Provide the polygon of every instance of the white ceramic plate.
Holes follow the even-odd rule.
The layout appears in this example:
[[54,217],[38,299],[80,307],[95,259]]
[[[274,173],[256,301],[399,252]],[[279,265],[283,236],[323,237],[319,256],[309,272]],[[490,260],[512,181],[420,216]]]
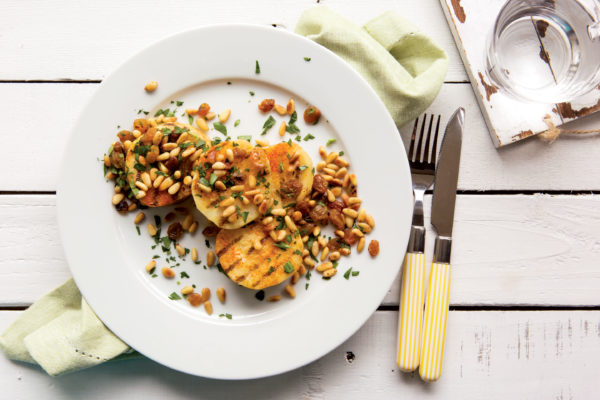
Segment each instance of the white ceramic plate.
[[[244,25],[220,25],[201,28],[171,36],[133,56],[103,81],[77,121],[64,155],[58,193],[59,226],[66,256],[76,283],[95,312],[114,333],[139,352],[160,363],[191,374],[221,379],[244,379],[268,376],[297,368],[325,355],[352,335],[378,307],[399,269],[407,243],[412,205],[409,170],[402,143],[388,111],[367,83],[335,54],[304,38],[275,28]],[[298,296],[293,300],[285,296],[278,302],[257,301],[255,292],[238,286],[215,268],[205,269],[186,258],[176,270],[191,277],[172,280],[148,275],[143,268],[156,253],[143,223],[140,236],[135,229],[132,215],[120,216],[111,205],[112,185],[103,179],[101,158],[119,129],[130,129],[139,109],[153,111],[174,106],[171,101],[184,101],[177,113],[179,117],[186,107],[195,107],[207,101],[216,112],[231,107],[232,114],[226,125],[230,136],[251,135],[257,139],[266,117],[256,110],[260,99],[273,98],[285,105],[289,97],[295,97],[302,137],[310,133],[317,139],[300,142],[317,164],[318,146],[336,138],[327,150],[344,152],[358,178],[359,195],[378,225],[367,238],[379,240],[382,252],[373,260],[366,251],[340,260],[337,276],[326,282],[315,271],[310,280],[303,278],[295,285]],[[184,300],[170,300],[168,295],[191,283],[212,289],[213,316],[208,316],[202,307],[193,308]],[[202,225],[194,237],[186,236],[181,242],[186,248],[197,247],[204,261],[207,249],[201,230],[206,221],[196,212]],[[324,113],[318,125],[305,126],[302,114],[308,103],[316,105]],[[281,140],[277,133],[280,121],[289,119],[272,112],[278,124],[264,137],[275,143]],[[220,304],[214,293],[218,286],[227,290],[227,304]],[[159,82],[158,90],[150,95],[142,89],[151,79]],[[169,209],[145,210],[150,223],[154,214],[164,216]],[[265,291],[267,296],[282,293],[283,284]],[[343,275],[351,267],[361,274],[345,279]],[[161,255],[157,270],[166,264]],[[256,59],[260,65],[260,74],[255,73]],[[224,136],[211,129],[211,137]],[[283,140],[294,139],[295,135],[286,134]],[[232,320],[218,315],[232,314]]]

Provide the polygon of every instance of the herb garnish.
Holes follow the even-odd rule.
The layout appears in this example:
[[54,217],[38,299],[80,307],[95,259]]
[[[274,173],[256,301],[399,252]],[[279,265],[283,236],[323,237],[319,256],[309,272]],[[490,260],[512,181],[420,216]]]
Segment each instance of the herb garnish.
[[260,69],[259,61],[257,59],[255,62],[255,72],[256,74],[260,74],[261,70]]
[[227,135],[227,129],[225,125],[220,122],[215,122],[213,125],[216,130],[225,135]]
[[304,141],[308,141],[314,139],[315,139],[315,135],[314,137],[313,135],[309,133],[309,134],[306,135],[303,139]]
[[288,273],[290,273],[294,271],[294,267],[289,261],[285,263],[283,267],[285,272]]
[[327,147],[328,146],[336,142],[338,140],[334,139],[329,139],[326,143]]
[[245,140],[249,142],[252,140],[252,136],[248,135],[241,135],[237,137],[238,139]]
[[272,116],[269,116],[268,118],[263,125],[263,130],[261,134],[261,135],[265,135],[269,129],[271,129],[274,125],[276,121],[275,120]]
[[304,61],[309,62],[311,61],[311,58],[309,57],[304,57]]
[[219,317],[225,317],[230,320],[232,319],[232,315],[228,313],[224,314],[219,314]]
[[173,292],[169,295],[169,299],[174,300],[181,300],[181,298],[176,292]]
[[241,121],[239,120],[241,119],[237,119],[234,123],[234,127],[240,126],[239,125]]

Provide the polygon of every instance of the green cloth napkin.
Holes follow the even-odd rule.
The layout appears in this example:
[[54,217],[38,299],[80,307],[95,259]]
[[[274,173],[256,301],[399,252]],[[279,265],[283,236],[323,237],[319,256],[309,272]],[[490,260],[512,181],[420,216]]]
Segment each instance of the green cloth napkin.
[[[380,96],[398,126],[414,119],[427,108],[436,96],[444,80],[448,62],[445,52],[424,35],[418,33],[414,26],[394,12],[388,12],[374,19],[361,28],[357,26],[325,7],[319,6],[303,12],[295,31],[328,48],[341,57],[360,73]],[[0,337],[0,347],[10,359],[38,364],[49,374],[54,376],[83,369],[111,360],[139,356],[103,325],[82,297],[73,280],[69,281],[43,297],[25,311]]]
[[416,118],[431,104],[442,86],[448,65],[448,59],[444,51],[429,38],[421,33],[409,22],[395,12],[387,12],[372,20],[361,28],[325,7],[321,6],[305,10],[296,27],[296,32],[328,48],[342,58],[364,77],[384,102],[398,127]]

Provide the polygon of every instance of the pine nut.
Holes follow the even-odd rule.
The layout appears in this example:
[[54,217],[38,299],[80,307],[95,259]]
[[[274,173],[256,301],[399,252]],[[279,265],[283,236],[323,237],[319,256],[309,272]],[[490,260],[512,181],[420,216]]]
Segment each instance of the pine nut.
[[355,228],[350,231],[354,234],[359,237],[363,237],[364,235],[364,234],[360,229],[356,228]]
[[347,172],[347,169],[345,167],[338,170],[335,175],[336,178],[341,178],[345,176]]
[[145,267],[146,272],[151,273],[155,269],[156,265],[156,261],[154,260],[153,260],[149,262]]
[[152,186],[156,189],[161,185],[165,178],[164,176],[160,175],[154,180],[154,181]]
[[277,233],[274,231],[270,231],[269,234],[271,238],[273,241],[277,241]]
[[351,183],[353,186],[357,186],[357,179],[355,174],[350,174],[350,179]]
[[338,157],[335,161],[335,163],[341,167],[349,167],[350,163],[348,161],[341,157]]
[[263,225],[266,225],[271,223],[272,221],[273,223],[274,218],[272,216],[268,216],[268,217],[263,218],[261,222],[262,222]]
[[317,163],[316,168],[316,169],[318,172],[323,171],[323,170],[326,166],[326,163],[323,161],[321,161]]
[[124,198],[124,194],[120,193],[118,193],[112,196],[112,204],[114,205],[118,205]]
[[170,153],[168,152],[163,152],[165,153],[161,153],[157,158],[158,161],[165,161],[169,159],[170,157]]
[[341,197],[342,199],[342,200],[346,206],[347,208],[348,204],[349,197],[347,193],[342,193]]
[[308,235],[304,235],[303,237],[302,235],[302,239],[301,237],[303,243],[307,243],[309,238],[309,236]]
[[187,109],[185,110],[186,114],[191,115],[192,115],[192,116],[197,114],[198,110],[196,109]]
[[339,197],[342,193],[342,188],[338,186],[334,187],[335,188],[330,189],[333,194],[335,197]]
[[225,159],[225,155],[220,153],[216,155],[216,161],[218,161],[223,162]]
[[117,193],[121,193],[122,189],[120,186],[115,186],[114,188],[114,192]]
[[293,232],[297,231],[298,228],[297,227],[290,217],[287,214],[284,218],[285,223],[288,228],[291,232]]
[[332,277],[337,273],[337,269],[336,268],[332,268],[323,272],[323,277],[328,278]]
[[298,281],[300,277],[299,271],[296,271],[292,276],[290,281],[292,285],[293,284],[296,284]]
[[340,230],[336,230],[334,233],[335,233],[335,235],[343,239],[345,235],[344,231]]
[[198,252],[196,248],[192,248],[191,253],[191,257],[192,261],[196,262],[198,259]]
[[308,257],[306,257],[303,259],[304,265],[311,269],[315,266],[315,262],[312,258]]
[[284,240],[285,239],[287,234],[286,230],[281,229],[283,230],[279,230],[277,234],[277,239],[276,241],[280,242]]
[[207,266],[211,267],[212,266],[214,265],[215,259],[215,253],[211,250],[212,251],[208,251],[207,256]]
[[272,295],[274,296],[270,296],[267,300],[267,301],[272,302],[276,302],[281,300],[281,295]]
[[350,183],[350,177],[347,173],[347,175],[345,175],[342,182],[342,186],[347,189]]
[[177,148],[172,149],[169,154],[170,154],[170,157],[176,157],[180,154],[181,148],[179,147],[175,147]]
[[195,233],[198,227],[198,222],[194,221],[189,228],[188,231],[191,234]]
[[182,155],[181,153],[182,158],[186,158],[189,156],[190,156],[196,152],[196,151],[195,147],[191,146],[189,147],[183,151]]
[[248,185],[251,189],[252,188],[256,187],[256,177],[253,175],[249,175],[248,178]]
[[190,214],[186,216],[182,223],[182,228],[187,231],[193,222],[193,216],[194,215]]
[[357,247],[358,254],[359,253],[361,253],[363,251],[365,244],[366,241],[364,237],[361,237],[358,242]]
[[210,299],[211,293],[210,289],[208,287],[204,287],[201,291],[201,296],[202,294],[203,301],[207,301]]
[[286,106],[286,110],[288,115],[292,115],[295,110],[295,103],[294,99],[290,98]]
[[326,149],[322,146],[319,146],[319,153],[321,157],[321,158],[326,159],[327,157],[327,153]]
[[285,286],[285,291],[291,298],[295,298],[296,296],[296,292],[294,288],[290,285],[289,284]]
[[365,222],[366,220],[366,210],[363,208],[361,208],[358,213],[357,220],[361,222]]
[[318,241],[314,241],[311,249],[311,253],[315,258],[318,255],[319,251],[320,250]]
[[159,169],[162,173],[166,175],[169,174],[169,171],[164,164],[165,163],[159,162],[158,165]]
[[164,276],[170,279],[175,277],[175,272],[169,267],[163,267],[161,271],[163,275]]
[[255,139],[256,144],[261,147],[265,147],[269,146],[269,141],[267,140]]
[[206,312],[208,315],[212,315],[213,311],[213,309],[212,305],[210,301],[205,301],[204,304],[204,308]]
[[253,246],[255,250],[261,250],[263,246],[262,247],[261,241],[257,239],[253,242]]
[[176,183],[169,187],[168,189],[168,193],[172,195],[175,195],[179,190],[181,186],[181,184],[180,182],[176,182]]
[[[227,207],[231,206],[235,203],[235,199],[232,197],[230,197],[220,202],[219,205],[221,207]],[[234,209],[235,211],[235,208]]]
[[345,224],[347,228],[352,228],[352,227],[354,224],[354,219],[348,216],[345,216]]
[[335,200],[335,195],[329,190],[327,190],[327,198],[329,202],[334,202]]
[[313,236],[318,237],[321,231],[321,228],[319,226],[315,226],[312,232]]
[[183,184],[187,186],[190,186],[192,182],[192,180],[191,176],[187,175],[189,176],[185,176],[183,180]]
[[223,170],[227,168],[227,167],[223,162],[219,161],[218,161],[211,165],[214,170]]
[[105,166],[109,167],[111,166],[111,162],[109,157],[106,154],[104,157],[104,164]]
[[333,176],[326,174],[321,176],[328,182],[330,182],[334,179]]
[[182,257],[185,255],[185,251],[184,247],[179,244],[178,243],[175,247],[178,254]]
[[284,121],[283,120],[280,126],[278,131],[279,135],[279,136],[283,137],[285,135],[286,129],[286,122]]
[[270,201],[269,201],[265,199],[260,205],[259,207],[259,211],[261,214],[265,214],[270,206]]
[[324,261],[326,259],[329,252],[329,248],[328,247],[324,247],[321,253],[320,260],[320,261]]
[[271,211],[271,214],[275,216],[285,216],[286,214],[286,210],[282,208],[276,208]]
[[247,191],[246,192],[245,190],[244,195],[249,196],[249,197],[254,196],[259,194],[261,190],[259,189],[255,189]]
[[333,163],[328,163],[330,164],[326,164],[326,167],[332,170],[337,171],[339,170],[339,166],[337,166],[337,165]]
[[226,158],[230,163],[233,163],[234,161],[234,156],[233,152],[231,148],[227,148],[225,152]]
[[[179,136],[179,137],[176,142],[177,144],[178,145],[185,142],[188,139],[189,135],[186,131]],[[190,142],[189,142],[190,144],[192,143]]]
[[157,233],[157,228],[152,224],[148,224],[147,227],[148,232],[150,236],[155,236]]
[[222,217],[225,218],[229,217],[230,216],[235,213],[236,209],[234,205],[229,205],[222,213]]
[[216,291],[217,296],[219,300],[221,303],[225,303],[226,299],[226,292],[224,288],[223,287],[219,287]]
[[357,224],[362,231],[366,233],[370,233],[372,230],[371,226],[366,223],[365,223],[359,222],[361,223],[357,223]]
[[[142,190],[147,190],[148,188],[152,186],[152,182],[150,176],[151,175],[147,172],[143,172],[141,175],[141,180],[142,178],[143,183],[146,187],[147,188]],[[136,181],[136,185],[137,187],[137,183]]]
[[259,205],[264,199],[264,195],[259,193],[253,197],[253,202],[255,205]]
[[327,240],[323,237],[321,236],[317,238],[317,240],[320,246],[323,247],[327,246]]
[[230,187],[230,189],[233,192],[240,192],[244,190],[244,185],[237,185]]
[[213,112],[208,112],[206,115],[206,120],[211,120],[215,118],[216,114]]
[[197,149],[191,157],[190,155],[190,161],[195,161],[202,155],[203,151],[201,149]]
[[169,152],[174,149],[177,148],[177,144],[168,142],[170,143],[166,143],[161,146],[163,151],[168,152]]
[[147,83],[144,88],[146,92],[153,92],[157,89],[158,85],[157,81],[151,81]]
[[154,146],[155,145],[159,145],[161,143],[163,136],[162,132],[158,131],[154,134],[152,142]]
[[219,114],[219,118],[220,122],[225,123],[228,119],[230,117],[231,111],[230,109],[225,109],[224,111]]
[[328,164],[333,162],[338,158],[339,154],[336,152],[330,152],[326,157],[326,159],[325,159]]
[[300,264],[299,269],[298,267],[298,272],[300,276],[301,276],[307,273],[305,272],[307,271],[305,266],[303,265],[305,264]]
[[186,286],[182,288],[180,292],[181,292],[182,295],[186,295],[191,294],[194,290],[195,289],[191,286]]
[[203,191],[207,193],[211,193],[212,191],[213,190],[209,187],[204,185],[205,184],[198,183],[198,187]]
[[300,221],[302,218],[302,213],[299,211],[294,211],[292,214],[292,219],[296,222]]
[[205,119],[201,117],[199,117],[196,119],[196,123],[199,128],[205,132],[207,132],[209,129],[208,125]]
[[375,226],[375,222],[372,216],[370,215],[366,215],[366,221],[373,229]]
[[167,177],[158,187],[159,191],[163,191],[168,189],[172,186],[174,182],[172,178],[171,177]]
[[342,247],[344,248],[340,248],[340,250],[339,250],[341,254],[347,256],[351,254],[351,250],[350,248]]
[[136,199],[140,199],[144,198],[147,194],[147,192],[142,190],[140,190],[135,196]]
[[339,260],[341,256],[339,251],[334,251],[329,254],[329,260],[334,261],[335,261]]
[[345,208],[342,210],[343,214],[344,214],[352,218],[356,218],[358,217],[358,213],[356,210],[349,208]]
[[139,212],[136,216],[134,220],[134,222],[136,225],[142,222],[145,218],[145,214],[143,212]]
[[214,185],[216,189],[220,190],[221,191],[225,191],[227,189],[225,184],[221,181],[220,180],[216,180]]
[[136,181],[135,186],[141,190],[144,191],[148,191],[148,187],[143,183],[139,181]]
[[323,272],[329,269],[333,268],[333,266],[332,262],[324,262],[316,267],[316,271],[321,272]]

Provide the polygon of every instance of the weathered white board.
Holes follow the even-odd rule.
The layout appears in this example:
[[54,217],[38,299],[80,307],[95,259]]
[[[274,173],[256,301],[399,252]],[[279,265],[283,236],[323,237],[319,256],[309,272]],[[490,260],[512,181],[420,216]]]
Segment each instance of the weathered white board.
[[[571,138],[562,138],[551,145],[546,144],[535,138],[497,150],[492,144],[471,88],[468,84],[446,84],[428,111],[447,119],[459,105],[466,108],[466,119],[459,179],[459,190],[600,190],[600,138],[595,136]],[[96,89],[96,84],[49,83],[37,84],[0,84],[0,109],[10,116],[13,123],[0,126],[0,133],[6,150],[0,158],[0,191],[52,191],[56,189],[59,164],[63,150],[75,120],[83,106]],[[579,129],[588,129],[600,125],[600,115],[593,115],[576,122]],[[407,144],[413,127],[411,123],[401,130]],[[24,136],[29,140],[23,145]]]
[[[8,361],[0,354],[0,398],[28,400],[129,398],[134,399],[338,399],[437,399],[490,400],[595,399],[600,387],[600,311],[468,312],[454,311],[449,313],[447,342],[441,380],[432,384],[424,384],[417,375],[400,373],[395,364],[397,312],[384,311],[375,313],[353,337],[323,358],[303,368],[275,377],[250,381],[222,381],[203,379],[176,372],[146,359],[116,362],[58,378],[51,378],[36,367]],[[21,313],[0,312],[0,331]],[[197,340],[203,340],[200,332]]]
[[[600,305],[600,229],[600,196],[505,196],[459,195],[457,201],[454,232],[452,281],[450,299],[452,305]],[[11,195],[0,197],[0,305],[28,305],[70,276],[63,254],[55,218],[55,196],[48,195],[32,196]],[[395,280],[383,304],[398,305],[399,282]],[[427,242],[427,259],[432,258],[434,233],[430,229]],[[426,215],[429,215],[430,196],[426,196]],[[83,222],[82,229],[94,229]]]

